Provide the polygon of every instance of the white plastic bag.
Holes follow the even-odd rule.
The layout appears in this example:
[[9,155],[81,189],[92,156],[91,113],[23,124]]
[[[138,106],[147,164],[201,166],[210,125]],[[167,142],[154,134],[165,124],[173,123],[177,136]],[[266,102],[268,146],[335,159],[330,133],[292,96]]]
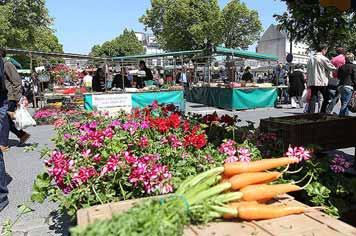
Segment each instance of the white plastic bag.
[[16,128],[21,130],[36,125],[36,121],[33,119],[31,115],[26,108],[26,101],[21,101],[20,99],[20,107],[16,110],[15,115],[15,124]]
[[302,94],[301,101],[304,103],[308,103],[308,89],[307,88],[305,89],[304,90]]

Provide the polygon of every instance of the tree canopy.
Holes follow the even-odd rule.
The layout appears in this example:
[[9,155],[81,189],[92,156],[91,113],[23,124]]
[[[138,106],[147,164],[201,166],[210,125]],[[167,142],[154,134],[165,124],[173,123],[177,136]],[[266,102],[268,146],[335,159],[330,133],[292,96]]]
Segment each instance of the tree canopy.
[[262,31],[262,25],[259,18],[257,11],[251,10],[247,7],[245,3],[241,3],[240,0],[232,0],[224,7],[222,12],[223,28],[223,41],[226,47],[233,48],[239,48],[246,49],[256,41],[258,40]]
[[169,51],[198,49],[204,47],[206,41],[216,45],[223,43],[230,47],[239,48],[245,48],[254,43],[257,39],[261,31],[261,24],[259,20],[257,12],[249,10],[246,5],[237,0],[230,1],[222,11],[217,0],[151,0],[151,6],[140,19],[147,29],[152,30],[162,48]]
[[37,50],[49,52],[50,51],[63,51],[62,45],[60,44],[51,27],[52,25],[52,20],[45,5],[45,0],[6,0],[0,6],[0,46],[4,47]]
[[142,43],[139,41],[134,32],[127,29],[125,29],[121,35],[112,40],[104,42],[102,45],[94,45],[92,48],[90,55],[95,56],[105,56],[109,57],[120,56],[124,56],[136,54],[140,54],[144,52],[144,48]]
[[354,13],[350,11],[342,12],[334,7],[330,7],[324,8],[320,6],[319,0],[300,0],[296,1],[286,0],[280,0],[287,3],[287,12],[281,15],[274,15],[281,28],[286,31],[293,40],[305,42],[310,45],[313,50],[321,44],[327,44],[331,47],[338,46],[342,46],[349,49],[355,49],[356,43],[354,30],[356,26],[356,23]]

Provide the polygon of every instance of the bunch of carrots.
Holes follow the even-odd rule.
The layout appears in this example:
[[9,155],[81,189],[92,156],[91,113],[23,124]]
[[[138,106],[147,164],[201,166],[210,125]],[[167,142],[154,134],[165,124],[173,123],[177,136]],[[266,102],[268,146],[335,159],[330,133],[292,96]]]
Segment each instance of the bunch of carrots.
[[227,163],[222,167],[218,167],[187,179],[183,182],[174,195],[169,196],[161,199],[154,199],[148,200],[132,208],[124,214],[116,215],[111,219],[97,222],[84,229],[77,227],[71,230],[73,236],[79,236],[84,235],[89,236],[94,235],[98,236],[143,235],[155,235],[159,236],[176,235],[183,235],[184,227],[188,224],[195,223],[205,223],[218,218],[233,219],[238,218],[242,220],[255,220],[270,219],[304,212],[308,209],[304,207],[267,205],[266,202],[279,195],[303,189],[295,184],[272,184],[283,174],[279,172],[267,172],[273,169],[290,165],[298,162],[297,158],[283,158],[267,159],[251,162],[245,162]]
[[294,184],[270,184],[274,181],[281,177],[282,173],[274,171],[275,172],[268,172],[268,170],[289,165],[298,162],[298,159],[290,158],[277,158],[275,159],[266,159],[248,163],[244,162],[230,163],[225,164],[224,169],[224,177],[223,182],[227,182],[231,184],[231,190],[235,191],[237,190],[242,193],[242,197],[240,201],[231,202],[226,206],[235,210],[235,214],[225,214],[222,216],[226,219],[239,218],[243,220],[256,220],[271,219],[285,216],[293,214],[305,213],[306,209],[305,207],[297,206],[282,206],[270,205],[264,204],[279,195],[291,192],[299,191],[304,189]]

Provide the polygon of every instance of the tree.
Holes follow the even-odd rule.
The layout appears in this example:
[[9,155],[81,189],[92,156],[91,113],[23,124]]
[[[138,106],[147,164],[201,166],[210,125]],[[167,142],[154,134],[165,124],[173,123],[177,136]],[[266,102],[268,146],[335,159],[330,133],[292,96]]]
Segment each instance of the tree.
[[150,28],[157,38],[157,40],[163,49],[170,51],[197,49],[205,46],[204,40],[208,40],[210,43],[217,44],[222,42],[222,35],[221,12],[217,0],[151,0],[151,8],[147,10],[145,15],[140,18],[140,22],[144,24],[146,28]]
[[336,45],[340,45],[348,48],[352,45],[356,46],[355,43],[355,35],[354,30],[356,26],[355,22],[354,13],[349,11],[345,12],[341,12],[334,7],[321,8],[319,0],[280,0],[286,3],[288,7],[287,12],[281,15],[274,15],[279,24],[281,29],[286,31],[294,41],[301,41],[310,45],[312,49],[316,49],[321,44],[328,44],[331,48]]
[[258,40],[262,31],[262,25],[259,19],[257,11],[251,10],[247,7],[245,3],[241,3],[240,0],[232,0],[224,7],[222,12],[223,30],[223,41],[226,47],[233,48],[239,48],[246,49],[256,41]]
[[9,0],[0,6],[0,46],[11,48],[16,48],[36,50],[48,52],[53,51],[57,51],[62,52],[63,50],[62,46],[59,42],[58,38],[56,37],[52,28],[52,20],[49,16],[44,0]]
[[125,29],[121,35],[110,41],[108,41],[104,42],[101,46],[99,45],[94,45],[92,48],[90,55],[99,57],[102,56],[110,57],[119,56],[125,56],[129,55],[140,54],[144,52],[144,48],[141,42],[139,41],[134,32],[127,29]]

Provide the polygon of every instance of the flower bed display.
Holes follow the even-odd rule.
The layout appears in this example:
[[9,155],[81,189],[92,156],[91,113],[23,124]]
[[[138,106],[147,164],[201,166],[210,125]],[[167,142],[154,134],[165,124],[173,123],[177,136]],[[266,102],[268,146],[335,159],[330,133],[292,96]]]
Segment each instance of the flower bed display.
[[62,123],[65,121],[64,120],[72,122],[74,121],[78,121],[84,118],[85,117],[90,115],[91,114],[87,113],[76,106],[46,106],[36,111],[33,117],[36,121],[37,125],[56,125],[56,123]]
[[[205,132],[198,123],[186,119],[172,106],[159,107],[156,103],[151,107],[134,111],[130,116],[123,113],[115,117],[96,115],[87,118],[78,122],[64,123],[57,126],[57,134],[54,140],[57,148],[50,152],[45,162],[48,170],[36,178],[32,200],[42,201],[47,197],[57,202],[73,216],[78,209],[94,205],[127,199],[170,193],[174,191],[176,186],[185,178],[222,164],[230,156],[220,152],[214,145],[208,143]],[[238,150],[234,159],[254,159],[254,154],[250,155],[247,148],[243,145],[234,144]]]
[[[59,119],[56,124],[55,150],[46,150],[46,172],[38,176],[34,185],[33,200],[40,202],[47,198],[57,202],[73,217],[78,209],[106,203],[170,193],[174,193],[181,182],[186,178],[229,162],[257,160],[265,158],[286,156],[297,157],[300,163],[289,172],[285,172],[279,182],[306,182],[311,181],[307,188],[296,195],[297,199],[311,205],[324,206],[329,214],[342,215],[349,205],[356,204],[356,178],[345,177],[344,172],[352,164],[343,156],[336,156],[319,158],[313,155],[314,146],[283,148],[283,143],[276,132],[263,133],[251,123],[246,126],[238,127],[238,117],[224,116],[220,117],[216,114],[205,116],[184,116],[172,105],[159,106],[155,103],[149,107],[139,110],[135,110],[130,114],[121,113],[114,117],[103,114],[87,113],[76,115],[71,119]],[[51,117],[50,112],[46,117]]]

